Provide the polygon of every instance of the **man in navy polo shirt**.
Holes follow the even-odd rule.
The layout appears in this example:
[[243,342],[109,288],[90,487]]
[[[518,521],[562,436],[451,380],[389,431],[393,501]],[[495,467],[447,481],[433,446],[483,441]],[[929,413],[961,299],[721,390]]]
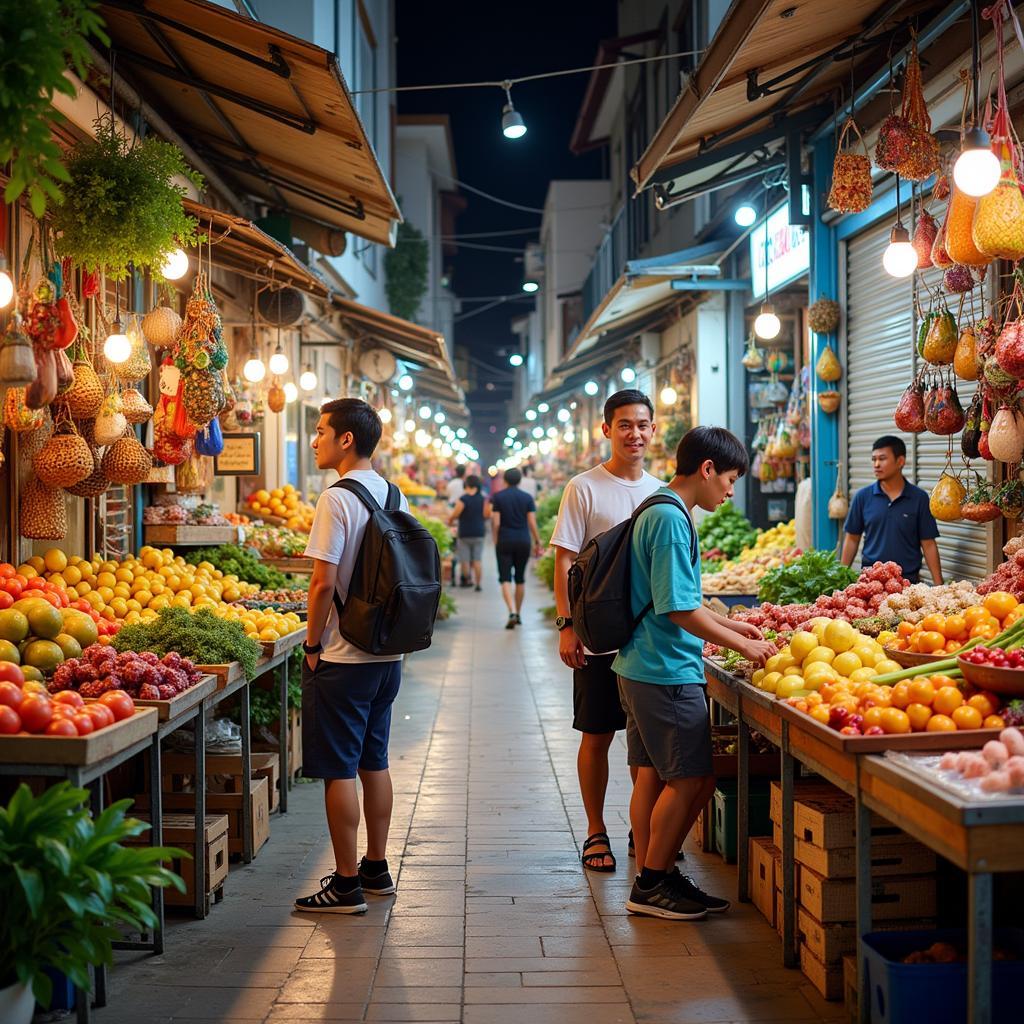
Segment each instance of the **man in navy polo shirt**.
[[900,565],[904,577],[913,583],[918,583],[923,556],[935,584],[943,583],[939,553],[936,542],[939,533],[936,521],[930,511],[928,493],[903,478],[903,470],[906,460],[906,445],[898,436],[886,435],[874,442],[871,456],[876,482],[862,488],[854,495],[846,521],[841,561],[847,566],[852,565],[863,536],[862,565],[869,566],[877,561],[893,561]]

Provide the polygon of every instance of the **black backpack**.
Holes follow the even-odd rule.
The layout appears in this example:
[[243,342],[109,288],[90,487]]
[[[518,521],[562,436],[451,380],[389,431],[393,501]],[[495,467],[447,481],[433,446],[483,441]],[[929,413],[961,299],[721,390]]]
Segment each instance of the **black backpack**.
[[416,518],[400,509],[400,491],[389,481],[386,503],[383,509],[363,485],[354,480],[342,479],[331,486],[352,492],[369,511],[370,516],[355,563],[347,599],[343,604],[336,590],[333,595],[341,634],[348,642],[369,654],[383,656],[406,654],[429,647],[441,593],[441,572],[439,552],[435,540]]
[[[568,572],[568,593],[574,632],[590,651],[597,653],[617,651],[629,641],[642,620],[654,606],[650,601],[637,617],[633,615],[631,594],[631,547],[634,528],[641,513],[655,505],[674,504],[690,518],[680,501],[666,495],[653,495],[638,505],[630,518],[591,539],[575,559]],[[699,559],[696,529],[692,529],[691,562]]]

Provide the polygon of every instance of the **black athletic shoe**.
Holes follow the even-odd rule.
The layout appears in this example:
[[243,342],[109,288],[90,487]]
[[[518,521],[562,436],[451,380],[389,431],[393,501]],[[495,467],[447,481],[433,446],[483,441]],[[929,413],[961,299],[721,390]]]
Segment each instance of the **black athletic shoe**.
[[513,630],[517,623],[517,618],[515,614],[510,614],[506,623],[505,628],[507,630]]
[[516,626],[522,626],[522,621],[520,616],[517,612],[514,616]]
[[294,905],[297,910],[309,912],[348,914],[356,914],[365,913],[368,909],[361,885],[357,882],[348,892],[339,892],[335,887],[336,875],[333,873],[321,879],[322,889],[317,893],[310,896],[296,899]]
[[388,895],[396,892],[396,886],[387,868],[382,872],[372,875],[365,872],[366,859],[364,856],[359,866],[359,878],[363,892],[372,895]]
[[704,906],[709,913],[720,913],[730,909],[730,901],[710,895],[699,888],[690,876],[681,875],[677,869],[675,873],[680,881],[679,890],[689,899]]
[[706,917],[707,909],[704,905],[691,899],[681,891],[679,871],[674,871],[648,891],[640,888],[638,875],[632,887],[626,906],[631,913],[675,920],[699,920]]
[[475,588],[475,592],[480,592],[482,591],[482,587],[480,585],[476,585]]

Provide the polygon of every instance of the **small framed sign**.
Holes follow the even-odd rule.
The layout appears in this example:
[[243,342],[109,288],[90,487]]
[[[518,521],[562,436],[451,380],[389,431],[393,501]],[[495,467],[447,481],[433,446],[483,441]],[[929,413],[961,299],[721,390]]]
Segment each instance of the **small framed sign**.
[[241,476],[258,475],[261,471],[261,435],[257,433],[236,432],[223,434],[224,447],[220,455],[214,457],[214,476]]

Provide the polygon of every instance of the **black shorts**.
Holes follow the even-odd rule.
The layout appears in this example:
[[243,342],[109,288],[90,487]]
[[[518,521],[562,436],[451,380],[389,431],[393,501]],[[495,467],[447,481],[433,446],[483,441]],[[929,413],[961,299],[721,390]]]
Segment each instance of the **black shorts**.
[[586,665],[580,669],[575,669],[573,675],[573,697],[574,711],[573,728],[583,733],[600,734],[612,733],[626,727],[626,716],[620,701],[616,674],[611,670],[616,654],[586,654]]
[[531,552],[531,545],[528,541],[499,541],[496,547],[496,552],[499,577],[499,583],[513,583],[513,573],[517,584],[525,583],[526,568]]

